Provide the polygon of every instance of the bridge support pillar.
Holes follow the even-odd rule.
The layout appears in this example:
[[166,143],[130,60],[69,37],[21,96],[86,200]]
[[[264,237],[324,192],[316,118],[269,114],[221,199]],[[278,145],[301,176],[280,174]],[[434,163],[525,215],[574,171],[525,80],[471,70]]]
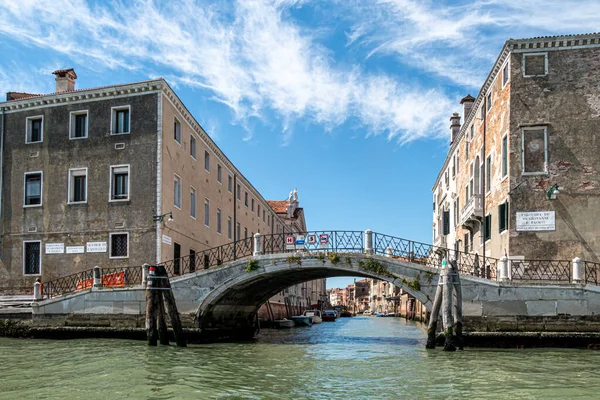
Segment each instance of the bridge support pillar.
[[503,282],[508,282],[509,280],[508,257],[504,256],[500,258],[500,281]]
[[254,245],[253,256],[256,256],[264,254],[262,252],[260,239],[261,235],[259,233],[255,233],[254,236]]
[[573,275],[572,279],[573,283],[577,283],[575,284],[581,283],[582,279],[582,262],[581,258],[577,257],[573,259],[572,264],[572,269]]
[[42,286],[41,282],[37,281],[34,284],[34,301],[38,301],[42,299]]
[[93,269],[93,287],[97,288],[98,287],[102,287],[101,272],[101,270],[99,266],[95,266]]
[[369,255],[373,254],[373,247],[372,230],[368,229],[364,232],[364,253]]

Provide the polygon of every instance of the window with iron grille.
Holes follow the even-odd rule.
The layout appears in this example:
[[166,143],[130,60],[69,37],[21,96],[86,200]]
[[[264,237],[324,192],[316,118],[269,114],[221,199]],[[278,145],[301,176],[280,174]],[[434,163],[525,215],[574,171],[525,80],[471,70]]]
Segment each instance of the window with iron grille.
[[30,117],[26,118],[26,143],[37,143],[43,141],[43,116],[37,116],[35,117]]
[[25,185],[24,202],[24,206],[37,206],[42,204],[42,172],[34,172],[30,173],[25,173]]
[[124,107],[117,107],[112,109],[112,130],[111,134],[125,134],[129,133],[130,129],[130,109],[128,105]]
[[110,233],[110,258],[128,258],[128,233]]
[[24,268],[23,266],[24,275],[39,275],[41,270],[41,241],[27,241],[23,243],[24,249]]
[[81,168],[77,169],[69,169],[69,203],[85,203],[87,200],[87,168]]

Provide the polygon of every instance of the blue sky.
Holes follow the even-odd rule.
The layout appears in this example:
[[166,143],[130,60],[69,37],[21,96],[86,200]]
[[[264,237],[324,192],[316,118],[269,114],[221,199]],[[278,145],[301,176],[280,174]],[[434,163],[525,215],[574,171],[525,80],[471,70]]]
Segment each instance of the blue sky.
[[[77,89],[164,77],[225,153],[267,199],[283,199],[296,186],[310,229],[367,230],[431,243],[432,187],[448,147],[450,113],[462,111],[458,100],[468,93],[475,96],[506,39],[600,31],[600,4],[597,0],[563,1],[542,0],[430,1],[425,0],[313,1],[289,0],[206,1],[79,1],[7,0],[0,2],[0,92],[15,91],[46,93],[54,91],[53,70],[74,67],[78,75]],[[339,286],[352,281],[331,279],[328,285]]]

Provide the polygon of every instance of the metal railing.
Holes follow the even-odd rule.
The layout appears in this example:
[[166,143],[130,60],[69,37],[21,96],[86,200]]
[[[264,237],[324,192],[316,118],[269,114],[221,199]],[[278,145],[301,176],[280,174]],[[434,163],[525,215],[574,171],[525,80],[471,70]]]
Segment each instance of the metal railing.
[[[300,234],[281,233],[277,234],[261,235],[259,244],[262,254],[292,253],[299,251],[311,253],[315,252],[338,253],[363,253],[381,255],[438,269],[444,257],[456,259],[458,269],[461,274],[496,280],[500,263],[499,259],[464,252],[373,232],[372,236],[372,248],[365,250],[365,231],[312,231]],[[254,249],[254,237],[249,237],[161,263],[170,277],[183,275],[201,270],[219,266],[225,263],[253,256]],[[512,281],[526,282],[561,283],[570,282],[572,278],[571,260],[509,260]],[[93,280],[93,268],[43,283],[42,292],[44,298],[65,294],[91,287]],[[123,287],[142,283],[142,266],[121,268],[102,268],[102,276],[123,272]],[[600,285],[600,263],[583,261],[582,276],[584,283]],[[304,236],[305,242],[299,246],[295,244],[296,236]],[[292,243],[286,241],[293,236]],[[314,239],[309,241],[309,236]]]

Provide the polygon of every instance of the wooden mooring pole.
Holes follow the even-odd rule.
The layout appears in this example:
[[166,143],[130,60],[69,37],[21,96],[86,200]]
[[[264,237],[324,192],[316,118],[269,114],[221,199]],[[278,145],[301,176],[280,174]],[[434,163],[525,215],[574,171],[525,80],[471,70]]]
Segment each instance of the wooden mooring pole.
[[156,297],[158,296],[158,292],[152,289],[158,284],[159,279],[154,279],[156,275],[156,267],[150,267],[146,290],[146,316],[145,323],[148,345],[151,346],[156,346],[158,337],[157,326],[157,316]]
[[176,343],[178,347],[187,347],[187,343],[184,335],[180,318],[177,308],[175,300],[165,267],[161,265],[157,267],[160,276],[164,276],[166,278],[162,280],[161,288],[166,289],[162,291],[162,296],[164,300],[174,333]]

